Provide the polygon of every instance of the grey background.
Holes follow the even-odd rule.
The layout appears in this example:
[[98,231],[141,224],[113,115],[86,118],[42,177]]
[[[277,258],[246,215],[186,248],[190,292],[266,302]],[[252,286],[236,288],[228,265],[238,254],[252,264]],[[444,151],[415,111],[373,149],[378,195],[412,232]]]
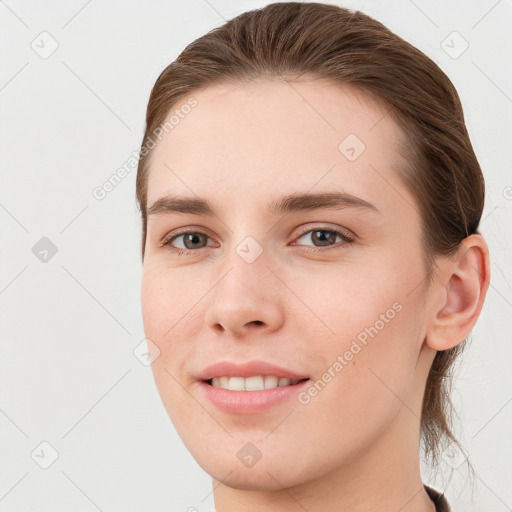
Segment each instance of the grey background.
[[[241,12],[267,4],[261,1],[208,0],[174,1],[47,1],[42,3],[0,0],[1,71],[0,75],[1,233],[0,296],[0,511],[6,511],[213,511],[210,477],[194,462],[175,432],[157,393],[150,370],[132,353],[144,338],[140,308],[140,224],[135,201],[135,168],[101,201],[92,195],[140,146],[149,91],[159,73],[189,42]],[[510,167],[512,80],[510,69],[512,4],[510,0],[460,1],[342,1],[338,4],[370,13],[435,60],[454,82],[463,102],[468,128],[488,184],[482,228],[492,254],[492,280],[485,307],[474,331],[473,342],[458,369],[453,398],[461,419],[457,432],[478,474],[473,495],[461,454],[446,455],[441,474],[435,475],[423,464],[424,481],[446,492],[454,511],[512,510],[512,438],[511,305],[512,175]]]

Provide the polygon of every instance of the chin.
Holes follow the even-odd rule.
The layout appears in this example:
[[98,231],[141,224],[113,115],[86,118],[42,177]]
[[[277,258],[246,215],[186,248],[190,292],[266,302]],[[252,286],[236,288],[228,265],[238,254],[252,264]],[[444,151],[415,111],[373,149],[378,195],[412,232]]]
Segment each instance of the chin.
[[231,465],[221,466],[217,463],[214,468],[207,464],[202,466],[205,471],[216,480],[229,487],[234,489],[252,491],[280,491],[284,488],[288,488],[305,483],[311,477],[305,478],[301,478],[294,472],[290,474],[290,467],[289,463],[281,462],[280,466],[269,464],[265,464],[261,461],[251,468],[239,467]]
[[267,445],[262,451],[267,453],[258,453],[250,441],[242,444],[232,439],[232,444],[226,447],[215,443],[215,449],[210,446],[197,447],[190,451],[193,457],[203,470],[216,480],[229,487],[236,489],[252,491],[276,491],[303,484],[312,479],[312,466],[292,448],[288,454]]

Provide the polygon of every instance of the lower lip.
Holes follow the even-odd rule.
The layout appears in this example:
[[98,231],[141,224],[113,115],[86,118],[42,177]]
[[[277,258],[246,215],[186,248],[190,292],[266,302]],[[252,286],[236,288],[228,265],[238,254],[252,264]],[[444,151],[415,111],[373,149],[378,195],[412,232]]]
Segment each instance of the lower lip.
[[206,396],[216,407],[225,412],[232,414],[243,414],[260,413],[297,395],[300,391],[308,385],[309,379],[293,385],[284,386],[256,391],[236,391],[215,387],[203,381],[199,383],[201,390]]

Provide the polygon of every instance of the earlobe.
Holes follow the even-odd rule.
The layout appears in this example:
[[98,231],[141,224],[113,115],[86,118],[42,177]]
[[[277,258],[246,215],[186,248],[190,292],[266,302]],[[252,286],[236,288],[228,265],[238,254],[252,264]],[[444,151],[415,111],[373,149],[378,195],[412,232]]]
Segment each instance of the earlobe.
[[438,302],[432,312],[425,342],[428,347],[438,351],[447,350],[461,343],[468,335],[475,324],[480,314],[488,288],[490,279],[490,261],[488,247],[483,237],[477,233],[463,240],[457,253],[443,262],[440,266],[440,271],[433,286],[442,292],[442,300]]

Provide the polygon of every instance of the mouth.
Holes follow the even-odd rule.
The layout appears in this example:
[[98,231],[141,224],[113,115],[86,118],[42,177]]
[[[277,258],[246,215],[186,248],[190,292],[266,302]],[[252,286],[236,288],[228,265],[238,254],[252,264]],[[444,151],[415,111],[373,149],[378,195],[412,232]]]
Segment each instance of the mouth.
[[205,368],[196,375],[202,395],[211,403],[220,410],[229,414],[257,414],[268,410],[296,397],[307,386],[311,377],[306,374],[265,361],[258,360],[236,363],[227,360],[215,363]]
[[297,407],[299,403],[297,397],[309,384],[310,378],[301,378],[292,380],[286,377],[280,377],[269,375],[257,375],[245,377],[236,376],[221,376],[199,381],[199,388],[204,398],[221,411],[230,415],[256,415],[264,413],[281,404],[294,400]]
[[247,377],[239,376],[223,376],[215,377],[202,381],[205,383],[213,387],[231,391],[246,391],[250,392],[259,391],[281,387],[288,387],[297,385],[309,380],[309,378],[303,378],[294,380],[284,377],[280,377],[272,375],[256,375]]

